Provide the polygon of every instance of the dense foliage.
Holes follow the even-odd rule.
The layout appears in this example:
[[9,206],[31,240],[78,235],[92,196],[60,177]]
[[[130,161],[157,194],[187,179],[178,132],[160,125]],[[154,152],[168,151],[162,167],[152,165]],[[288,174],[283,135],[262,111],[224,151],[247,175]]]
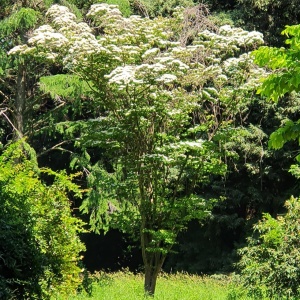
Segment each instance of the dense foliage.
[[[76,185],[71,182],[69,177],[62,173],[55,173],[48,169],[39,169],[34,158],[34,151],[27,144],[17,143],[7,148],[0,157],[0,166],[1,170],[0,181],[0,201],[1,205],[0,224],[0,299],[48,299],[52,296],[74,294],[81,281],[80,274],[81,270],[78,265],[79,255],[85,248],[80,241],[77,233],[82,231],[82,222],[72,216],[68,194],[69,190],[80,195],[80,191]],[[51,176],[53,181],[52,185],[47,185],[39,178],[44,174]]]
[[264,214],[263,219],[257,224],[254,227],[256,235],[248,239],[248,246],[240,250],[242,258],[238,265],[242,268],[242,276],[244,284],[247,289],[249,294],[257,299],[261,299],[266,296],[272,299],[298,299],[300,294],[299,287],[299,264],[300,260],[299,245],[299,216],[300,210],[299,199],[295,198],[291,198],[286,204],[287,212],[284,216],[279,216],[277,219],[273,218],[268,214]]
[[[258,237],[249,238],[248,242],[248,246],[239,251],[242,256],[239,264],[242,269],[242,273],[245,286],[248,288],[250,294],[260,298],[266,295],[272,298],[284,299],[299,298],[298,278],[299,274],[299,198],[291,198],[286,204],[287,212],[282,216],[273,219],[269,214],[264,214],[263,220],[258,223],[254,228],[258,233]],[[275,101],[284,96],[285,94],[299,91],[299,84],[298,79],[299,73],[299,69],[296,61],[299,56],[299,25],[295,26],[287,26],[283,32],[290,38],[285,42],[291,46],[287,49],[279,48],[262,47],[254,53],[256,61],[261,65],[265,65],[271,69],[270,75],[265,79],[259,92]],[[300,121],[285,120],[283,126],[273,133],[270,138],[270,146],[276,149],[281,149],[286,142],[299,139],[298,122]],[[299,179],[299,165],[293,165],[290,171]]]

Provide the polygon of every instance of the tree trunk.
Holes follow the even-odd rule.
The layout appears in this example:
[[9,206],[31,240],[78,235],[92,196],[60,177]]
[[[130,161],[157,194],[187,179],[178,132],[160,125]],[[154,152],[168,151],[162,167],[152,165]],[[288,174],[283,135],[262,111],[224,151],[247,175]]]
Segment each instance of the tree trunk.
[[[160,271],[167,255],[157,251],[147,251],[147,249],[151,248],[152,235],[148,232],[144,232],[142,229],[141,236],[141,243],[142,253],[145,271],[144,287],[145,295],[150,296],[154,296],[156,285],[157,278]],[[158,247],[160,246],[156,245]]]
[[15,129],[15,140],[22,138],[24,129],[24,119],[25,107],[26,93],[25,74],[26,76],[25,66],[21,61],[18,67],[17,82],[16,91],[14,113],[15,125],[14,123]]
[[159,273],[161,269],[160,267],[153,265],[145,265],[145,271],[144,288],[145,294],[149,295],[150,296],[154,296],[156,285],[157,278]]

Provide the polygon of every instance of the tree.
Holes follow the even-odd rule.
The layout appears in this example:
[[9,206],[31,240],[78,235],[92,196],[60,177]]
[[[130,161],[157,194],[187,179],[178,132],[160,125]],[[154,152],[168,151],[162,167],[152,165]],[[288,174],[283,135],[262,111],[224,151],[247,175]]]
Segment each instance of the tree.
[[[272,47],[262,47],[253,53],[255,58],[255,62],[261,66],[265,66],[271,70],[270,74],[265,79],[261,87],[257,92],[276,102],[285,95],[289,93],[298,93],[300,89],[300,85],[299,74],[300,70],[297,63],[300,53],[299,43],[300,35],[300,25],[295,25],[293,26],[286,26],[285,30],[281,33],[288,37],[286,44],[290,45],[289,49]],[[295,140],[299,138],[299,132],[298,125],[299,121],[285,120],[283,126],[276,131],[271,135],[269,144],[271,148],[278,149],[282,148],[285,143],[291,140]]]
[[[72,216],[68,192],[81,197],[81,192],[77,185],[71,182],[72,178],[63,173],[56,173],[48,169],[39,169],[36,162],[34,150],[22,141],[6,148],[0,157],[1,174],[0,179],[0,202],[1,206],[0,221],[0,299],[48,299],[62,295],[74,294],[81,281],[81,270],[78,264],[80,260],[80,253],[84,250],[84,246],[80,241],[77,233],[83,231],[83,222]],[[46,176],[52,184],[48,185],[40,178]]]
[[[62,143],[56,143],[57,138],[51,136],[53,124],[59,119],[60,120],[74,117],[79,110],[76,100],[72,99],[72,104],[66,97],[64,101],[60,98],[52,99],[39,88],[38,81],[41,76],[54,75],[61,70],[59,63],[50,63],[50,59],[38,59],[27,56],[18,56],[8,55],[8,52],[12,47],[24,44],[30,39],[32,31],[44,22],[46,9],[52,4],[52,1],[42,1],[38,3],[35,1],[14,1],[13,3],[9,2],[3,2],[3,10],[1,10],[0,29],[0,97],[1,137],[3,144],[12,139],[16,140],[25,136],[27,140],[35,149],[39,155],[47,153],[51,150],[59,149],[63,150],[63,144],[67,144],[67,140]],[[80,19],[80,12],[75,6],[65,1],[64,3],[70,7]],[[73,98],[79,97],[75,92],[76,86],[73,89]]]
[[254,28],[259,31],[264,32],[265,38],[267,43],[271,45],[280,46],[283,41],[279,34],[281,29],[287,24],[293,25],[298,23],[299,16],[300,12],[298,2],[297,0],[293,0],[286,2],[278,0],[237,0],[237,12],[236,14],[240,16],[243,24],[240,24],[246,29],[251,30]]
[[[91,224],[94,230],[106,229],[110,226],[120,228],[126,232],[139,235],[145,268],[145,292],[153,296],[157,277],[167,254],[171,250],[178,232],[182,231],[190,219],[201,219],[209,213],[211,202],[203,196],[202,189],[215,176],[223,175],[226,168],[221,158],[223,149],[221,136],[230,139],[237,131],[230,130],[238,119],[239,114],[247,105],[242,100],[252,94],[263,70],[254,66],[248,54],[237,55],[262,42],[261,34],[224,26],[217,32],[206,30],[201,26],[194,26],[192,32],[187,31],[182,11],[178,11],[172,18],[143,19],[134,15],[128,19],[122,17],[117,7],[105,4],[92,5],[87,15],[92,26],[77,21],[75,16],[65,7],[54,5],[47,12],[50,22],[35,31],[27,44],[11,49],[9,55],[32,56],[61,62],[69,74],[60,74],[59,78],[49,77],[57,83],[47,85],[47,78],[41,78],[43,89],[55,96],[67,96],[62,86],[62,79],[79,81],[85,95],[93,104],[93,119],[76,122],[62,122],[55,127],[70,137],[75,135],[77,144],[85,154],[85,160],[75,156],[72,165],[82,165],[86,171],[91,189],[88,197],[82,205],[83,212],[90,212]],[[93,148],[98,150],[100,159],[91,158],[90,163],[88,151]],[[197,15],[201,7],[196,8],[184,12]],[[221,135],[214,141],[217,131]],[[238,74],[237,70],[248,70]]]
[[[38,11],[28,7],[22,7],[22,3],[17,3],[11,6],[10,5],[11,13],[0,21],[1,36],[0,34],[1,42],[0,54],[1,60],[0,72],[1,80],[1,100],[2,115],[9,116],[12,120],[10,125],[13,125],[15,134],[15,138],[21,138],[25,129],[25,104],[28,90],[26,90],[26,62],[22,59],[11,60],[6,53],[13,44],[26,42],[26,33],[38,23],[39,15]],[[9,110],[10,111],[4,114],[4,110]]]

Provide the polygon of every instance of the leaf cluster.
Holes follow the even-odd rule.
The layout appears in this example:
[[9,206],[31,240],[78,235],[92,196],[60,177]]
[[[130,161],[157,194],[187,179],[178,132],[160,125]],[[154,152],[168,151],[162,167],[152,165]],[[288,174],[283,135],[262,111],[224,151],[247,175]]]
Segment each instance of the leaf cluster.
[[5,37],[9,36],[13,33],[15,34],[21,30],[21,32],[25,32],[36,25],[40,17],[39,12],[31,8],[26,8],[24,7],[11,14],[10,16],[0,21],[0,37],[4,38]]

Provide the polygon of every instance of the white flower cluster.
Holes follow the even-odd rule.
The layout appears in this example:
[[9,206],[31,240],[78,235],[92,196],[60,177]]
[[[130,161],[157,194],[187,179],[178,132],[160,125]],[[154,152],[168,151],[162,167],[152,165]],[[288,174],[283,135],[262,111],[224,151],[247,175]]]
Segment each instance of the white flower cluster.
[[241,65],[247,63],[252,63],[253,61],[250,56],[250,53],[245,53],[237,57],[233,57],[229,58],[223,62],[223,66],[225,71],[229,73],[232,72],[237,72]]
[[67,37],[70,38],[74,37],[74,35],[79,35],[86,38],[88,37],[92,37],[92,29],[86,23],[82,22],[77,22],[75,14],[71,13],[67,7],[62,6],[55,4],[50,7],[46,14],[47,16],[51,18],[53,26],[54,26],[56,30],[63,34]]
[[67,7],[56,4],[53,4],[48,10],[46,14],[47,17],[48,15],[51,19],[55,19],[58,18],[71,20],[75,21],[76,20],[76,16],[72,13],[70,11]]
[[121,85],[121,86],[126,85],[130,83],[135,81],[135,75],[136,67],[134,66],[125,66],[123,67],[118,67],[108,75],[105,76],[105,78],[109,79],[109,83],[111,84],[113,83]]
[[40,46],[44,46],[45,48],[52,49],[52,50],[56,48],[59,49],[63,47],[68,44],[68,40],[64,35],[60,33],[55,31],[52,27],[48,25],[45,25],[40,27],[33,32],[33,36],[27,42],[31,45]]
[[35,48],[33,47],[28,47],[25,43],[24,45],[20,45],[16,46],[9,51],[8,54],[9,55],[22,54],[26,54],[34,52]]
[[168,84],[166,83],[170,83],[176,80],[178,78],[174,75],[170,74],[164,74],[155,80],[158,82],[162,82]]
[[159,52],[160,54],[160,49],[158,48],[151,48],[147,50],[143,53],[142,57],[144,60],[155,57]]
[[235,76],[238,74],[242,74],[246,72],[241,72],[246,69],[247,69],[247,80],[245,80],[243,84],[242,84],[238,87],[240,91],[244,91],[253,90],[259,87],[261,83],[261,78],[266,74],[265,70],[254,65],[250,53],[245,53],[236,58],[229,58],[223,62],[223,67],[225,72],[228,76]]
[[221,26],[219,30],[219,34],[221,34],[227,37],[231,37],[236,41],[238,45],[252,45],[257,44],[259,45],[264,43],[263,36],[263,34],[259,32],[255,31],[251,31],[251,32],[246,31],[241,28],[233,28],[229,25],[223,25],[225,26]]
[[[171,54],[167,53],[164,53],[164,55],[160,57],[156,57],[155,60],[156,61],[160,64],[166,65],[165,66],[169,69],[176,71],[185,71],[189,69],[189,66],[181,61],[181,60],[174,58]],[[181,73],[182,75],[182,72]]]
[[217,75],[214,79],[214,82],[219,88],[223,86],[224,84],[228,82],[228,77],[226,75],[222,74],[219,74],[221,75]]
[[[28,44],[32,46],[29,51],[34,52],[33,49],[37,50],[37,55],[47,58],[52,60],[56,58],[61,51],[69,46],[69,40],[64,33],[56,29],[49,25],[43,25],[33,31],[32,36],[28,39]],[[52,5],[49,9],[46,14],[49,17],[53,19],[53,26],[57,27],[66,26],[69,28],[73,28],[74,27],[76,16],[70,12],[67,7],[56,5]],[[28,48],[25,47],[22,49],[19,48],[13,49],[8,53],[13,54],[19,52],[20,54],[24,54],[28,53]],[[19,50],[23,50],[22,52]]]
[[136,67],[141,77],[142,76],[147,76],[147,74],[157,74],[163,72],[167,69],[165,65],[160,63],[156,63],[152,64],[142,64]]
[[110,84],[115,84],[119,85],[120,90],[124,89],[126,85],[134,85],[138,84],[138,85],[151,82],[155,82],[158,84],[169,84],[177,80],[176,72],[177,73],[181,74],[183,69],[185,70],[189,67],[177,59],[167,58],[165,56],[163,60],[151,64],[145,63],[138,65],[130,65],[120,66],[113,70],[110,74],[105,76],[109,81]]
[[255,31],[249,32],[244,30],[240,28],[233,28],[229,25],[225,25],[220,28],[218,33],[211,32],[207,30],[205,30],[199,34],[199,39],[193,43],[196,45],[203,45],[206,49],[210,49],[210,53],[208,53],[205,59],[207,61],[210,63],[215,63],[219,64],[224,57],[228,57],[228,54],[233,55],[240,50],[241,46],[246,49],[251,49],[263,43],[263,35],[260,33]]
[[224,50],[232,48],[232,50],[238,50],[240,46],[250,46],[263,44],[263,35],[259,32],[255,31],[249,32],[244,30],[240,28],[233,28],[229,25],[225,25],[219,28],[219,34],[206,30],[200,33],[200,37],[204,38],[210,41],[214,41],[216,46],[220,49],[224,49]]
[[[103,52],[107,53],[111,52],[106,48],[102,46],[98,42],[96,39],[91,39],[83,38],[81,39],[77,39],[74,41],[69,49],[69,54],[74,54],[77,58],[82,57],[80,58],[86,57],[90,54]],[[66,61],[67,61],[69,57],[67,56],[65,60]]]
[[107,34],[112,33],[116,33],[121,28],[124,26],[124,19],[117,5],[115,5],[104,3],[100,3],[98,4],[93,4],[87,14],[87,17],[91,18],[97,26],[101,25],[100,26]]
[[28,45],[21,45],[15,47],[8,52],[9,55],[18,54],[27,54],[31,53],[31,54],[35,53],[39,56],[41,56],[47,59],[53,60],[57,57],[57,53],[69,43],[68,39],[62,34],[58,32],[56,32],[54,28],[49,25],[43,25],[36,29],[32,34],[28,41]]
[[108,14],[116,16],[122,16],[122,15],[117,5],[113,5],[105,3],[100,3],[98,4],[93,4],[90,8],[86,16],[89,17],[97,17],[102,16],[106,14]]
[[[158,146],[157,150],[163,150],[163,148],[168,148],[174,150],[179,150],[184,153],[188,150],[198,150],[203,149],[203,145],[204,141],[203,139],[197,139],[199,140],[191,141],[180,141],[176,143],[171,143],[162,148],[159,148]],[[169,152],[168,149],[167,151]]]

